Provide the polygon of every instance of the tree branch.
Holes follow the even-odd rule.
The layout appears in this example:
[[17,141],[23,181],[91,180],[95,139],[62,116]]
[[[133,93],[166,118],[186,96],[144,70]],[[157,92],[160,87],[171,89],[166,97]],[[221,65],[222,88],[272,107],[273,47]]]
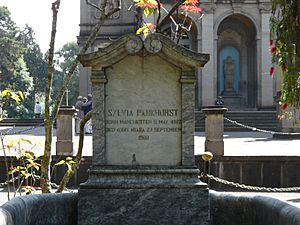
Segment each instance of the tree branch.
[[87,5],[89,5],[95,8],[100,11],[101,11],[99,7],[96,5],[92,3],[88,0],[86,0]]
[[41,165],[41,181],[40,179],[42,191],[44,193],[50,193],[50,166],[51,156],[52,134],[52,121],[50,117],[50,96],[52,83],[53,69],[53,65],[54,49],[56,33],[57,21],[57,16],[60,4],[60,0],[56,0],[52,5],[52,11],[53,15],[51,36],[49,52],[48,59],[48,66],[47,81],[45,93],[45,145],[43,157]]
[[156,25],[158,25],[161,17],[161,7],[160,0],[156,0],[156,1],[158,5],[158,10],[157,8],[158,12],[158,16],[157,20]]
[[[79,64],[78,57],[76,57],[69,71],[64,80],[64,82],[58,96],[57,97],[55,102],[55,106],[53,108],[51,115],[51,120],[54,121],[57,115],[59,106],[60,106],[63,96],[73,75],[73,74],[76,69],[78,64]],[[88,47],[90,47],[96,38],[98,34],[100,29],[108,17],[109,17],[120,10],[120,8],[116,8],[106,14],[102,13],[101,12],[101,17],[100,17],[98,22],[92,31],[85,44],[81,49],[79,54],[83,54],[87,51]],[[106,5],[101,4],[99,9],[105,9]],[[107,4],[107,0],[105,0],[104,3]]]
[[80,133],[78,149],[77,154],[74,161],[74,164],[72,164],[71,169],[72,170],[67,170],[62,180],[61,181],[59,186],[56,192],[59,193],[63,191],[71,178],[78,169],[82,158],[82,153],[84,138],[84,127],[87,122],[92,116],[92,111],[88,112],[81,121],[80,124]]
[[181,1],[175,3],[171,9],[168,13],[162,20],[158,25],[157,23],[157,32],[160,32],[161,27],[162,27],[172,15],[179,7],[180,6],[184,3],[185,0],[181,0]]

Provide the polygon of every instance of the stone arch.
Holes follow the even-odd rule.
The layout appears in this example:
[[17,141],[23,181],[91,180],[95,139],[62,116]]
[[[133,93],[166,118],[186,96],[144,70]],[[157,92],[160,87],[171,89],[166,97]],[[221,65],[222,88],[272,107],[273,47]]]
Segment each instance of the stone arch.
[[[219,24],[216,32],[217,38],[217,66],[218,94],[223,96],[225,102],[227,102],[227,107],[230,109],[242,109],[255,108],[257,103],[257,88],[258,90],[256,69],[257,61],[257,43],[256,45],[257,30],[255,25],[251,19],[241,14],[236,14],[225,17]],[[228,56],[233,60],[232,79],[232,83],[234,84],[234,88],[226,89],[223,84],[225,77],[225,73],[223,69],[227,62],[225,60]]]
[[261,35],[260,27],[255,19],[250,15],[246,13],[241,12],[237,14],[233,14],[233,11],[228,11],[218,16],[219,17],[215,20],[214,25],[214,34],[217,35],[217,32],[220,25],[226,18],[234,15],[238,15],[246,18],[253,23],[254,26],[257,33],[256,38],[260,39]]

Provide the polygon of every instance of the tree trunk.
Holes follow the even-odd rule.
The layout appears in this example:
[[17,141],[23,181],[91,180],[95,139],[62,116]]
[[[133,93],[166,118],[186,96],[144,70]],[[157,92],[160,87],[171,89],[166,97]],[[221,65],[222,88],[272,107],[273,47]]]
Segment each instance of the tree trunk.
[[[69,71],[64,80],[63,85],[56,99],[54,107],[50,115],[50,109],[49,102],[51,89],[52,79],[53,58],[54,52],[54,43],[56,31],[57,14],[59,7],[59,0],[52,4],[53,15],[52,30],[48,61],[48,76],[46,89],[45,110],[45,146],[44,153],[42,161],[41,170],[41,187],[43,193],[50,193],[50,174],[51,154],[52,132],[52,127],[55,120],[57,116],[58,110],[65,92],[68,87],[69,83],[72,78],[74,72],[79,62],[77,56],[74,61]],[[81,50],[79,54],[84,54],[92,44],[96,38],[98,34],[100,29],[104,23],[106,19],[112,15],[120,10],[120,8],[114,8],[110,13],[105,14],[105,8],[107,4],[107,0],[102,0],[99,10],[102,12],[98,22],[93,29],[89,37],[84,46]]]
[[80,131],[79,144],[77,154],[74,161],[76,163],[72,164],[72,165],[70,170],[67,170],[62,180],[61,181],[59,186],[56,192],[59,193],[63,191],[66,187],[66,186],[69,182],[69,181],[77,170],[78,170],[82,157],[82,153],[84,137],[84,127],[86,123],[92,116],[92,112],[90,112],[81,120],[80,125]]

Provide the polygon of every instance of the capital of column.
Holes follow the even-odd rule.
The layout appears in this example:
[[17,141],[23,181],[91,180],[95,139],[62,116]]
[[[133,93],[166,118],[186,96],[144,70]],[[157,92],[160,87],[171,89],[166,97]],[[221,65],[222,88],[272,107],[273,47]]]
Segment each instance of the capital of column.
[[205,115],[217,114],[221,114],[224,115],[228,110],[228,109],[223,107],[211,106],[212,107],[203,108],[202,111]]
[[260,3],[259,5],[259,9],[261,13],[271,13],[272,9],[272,4],[270,3]]
[[106,83],[107,81],[106,75],[103,70],[92,70],[91,81],[93,83]]
[[182,72],[182,77],[181,75],[180,82],[183,83],[190,83],[192,84],[196,82],[195,72],[193,71],[185,71],[187,72]]
[[216,5],[215,3],[201,2],[200,7],[201,7],[203,12],[206,14],[214,14],[214,13],[216,9]]

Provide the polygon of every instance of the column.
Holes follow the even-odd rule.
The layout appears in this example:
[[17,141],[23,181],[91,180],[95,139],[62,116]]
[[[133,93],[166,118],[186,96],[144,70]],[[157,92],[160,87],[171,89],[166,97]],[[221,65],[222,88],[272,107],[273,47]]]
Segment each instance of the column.
[[206,64],[202,70],[202,106],[213,105],[214,103],[215,96],[214,94],[217,87],[215,82],[216,78],[216,73],[214,73],[214,15],[213,13],[216,5],[212,4],[208,3],[200,6],[203,8],[204,12],[208,12],[205,15],[202,19],[202,52],[208,54],[206,53],[210,54],[210,61]]
[[205,116],[205,151],[209,151],[209,152],[213,153],[213,155],[223,156],[224,154],[224,143],[223,139],[224,129],[224,115],[227,111],[227,108],[222,108],[213,107],[209,108],[206,108],[202,110]]
[[56,121],[57,134],[56,151],[56,155],[73,155],[73,148],[74,148],[73,144],[74,130],[75,126],[74,115],[76,111],[76,109],[72,106],[63,106],[59,108],[59,109]]
[[261,83],[260,88],[261,95],[258,95],[261,97],[260,104],[261,102],[261,107],[269,107],[274,105],[273,94],[274,96],[274,76],[271,77],[269,73],[271,65],[271,56],[269,52],[269,47],[270,31],[269,22],[271,14],[271,4],[269,3],[260,3],[259,7],[261,14],[261,72],[259,75],[259,79]]
[[107,81],[106,76],[103,70],[97,70],[93,69],[91,78],[92,84],[93,106],[92,126],[93,134],[93,165],[97,164],[97,165],[101,164],[101,165],[105,164],[106,160],[105,155],[106,148],[105,143],[105,127],[106,129],[105,120],[105,84]]
[[180,80],[182,87],[182,143],[182,166],[195,166],[194,151],[194,143],[195,121],[195,115],[194,111],[195,105],[195,83],[196,79],[194,75],[194,71],[189,72],[183,72]]

